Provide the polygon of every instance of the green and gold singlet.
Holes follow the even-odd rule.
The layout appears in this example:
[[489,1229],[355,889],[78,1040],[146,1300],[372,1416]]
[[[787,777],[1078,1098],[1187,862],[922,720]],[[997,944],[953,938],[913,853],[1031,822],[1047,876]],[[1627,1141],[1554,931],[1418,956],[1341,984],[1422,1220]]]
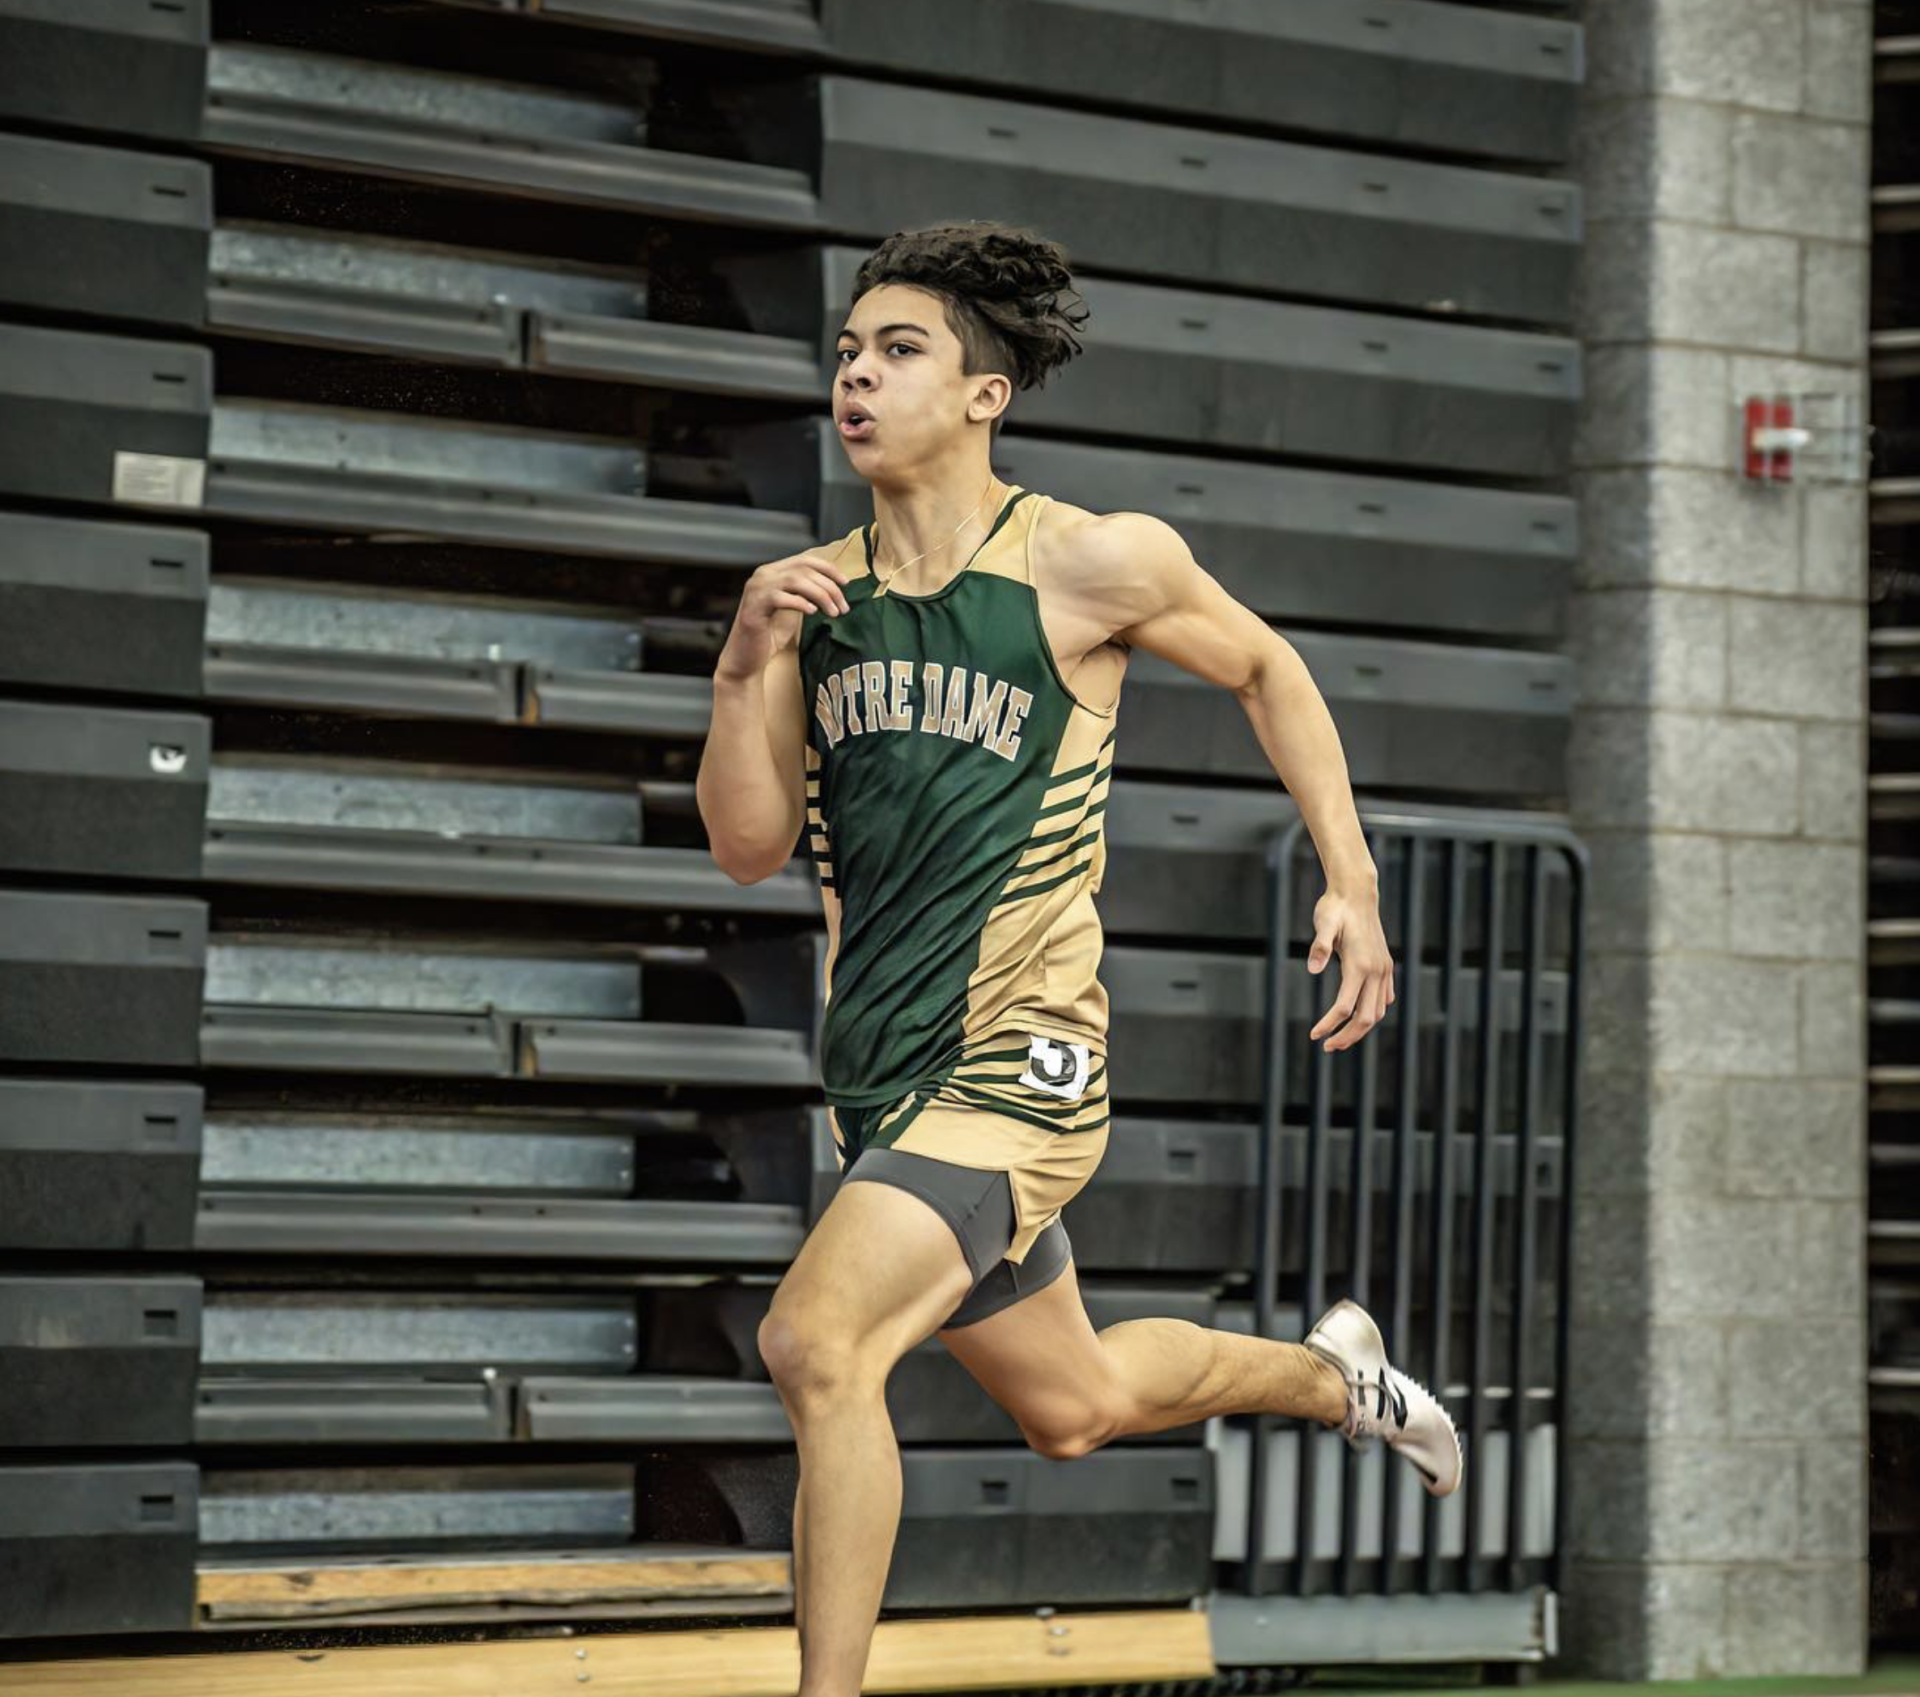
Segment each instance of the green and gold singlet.
[[1105,865],[1104,823],[1118,706],[1087,706],[1062,679],[1042,623],[1032,572],[1031,532],[1051,498],[1012,484],[983,544],[943,589],[920,597],[881,587],[873,571],[875,526],[860,526],[824,549],[848,575],[846,614],[806,613],[798,649],[810,730],[805,753],[808,841],[819,878],[828,936],[820,1060],[826,1097],[863,1147],[887,1143],[925,1107],[977,1107],[1065,1133],[1105,1126],[1107,997],[1097,975],[1103,940],[1094,902]]

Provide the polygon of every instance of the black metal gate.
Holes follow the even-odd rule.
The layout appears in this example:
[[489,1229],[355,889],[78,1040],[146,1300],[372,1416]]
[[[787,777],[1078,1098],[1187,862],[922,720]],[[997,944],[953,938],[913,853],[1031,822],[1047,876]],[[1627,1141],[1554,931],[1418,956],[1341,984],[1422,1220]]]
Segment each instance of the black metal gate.
[[[1358,1456],[1330,1431],[1277,1430],[1272,1416],[1252,1416],[1242,1590],[1247,1596],[1561,1590],[1567,1281],[1585,851],[1563,826],[1510,817],[1448,817],[1376,812],[1363,816],[1395,968],[1395,1001],[1386,1018],[1353,1049],[1331,1054],[1305,1035],[1336,995],[1337,972],[1306,973],[1314,893],[1295,870],[1311,840],[1298,819],[1269,843],[1267,1042],[1259,1159],[1255,1324],[1259,1336],[1298,1338],[1332,1300],[1351,1295],[1380,1321],[1392,1363],[1429,1386],[1454,1415],[1467,1451],[1466,1481],[1453,1500],[1426,1498],[1413,1471],[1383,1450]],[[1292,1550],[1274,1551],[1273,1510],[1289,1518]]]

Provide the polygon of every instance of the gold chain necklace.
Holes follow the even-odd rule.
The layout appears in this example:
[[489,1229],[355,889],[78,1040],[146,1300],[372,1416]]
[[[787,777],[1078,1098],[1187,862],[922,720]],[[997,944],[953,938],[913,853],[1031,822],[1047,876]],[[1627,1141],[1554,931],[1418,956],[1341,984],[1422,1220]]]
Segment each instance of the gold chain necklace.
[[[998,478],[990,474],[988,485],[976,507],[962,519],[952,535],[944,542],[928,549],[895,567],[893,571],[885,577],[881,578],[874,593],[876,597],[886,592],[886,587],[908,567],[941,547],[949,546],[960,530],[980,511]],[[876,559],[875,574],[878,579],[878,563]]]

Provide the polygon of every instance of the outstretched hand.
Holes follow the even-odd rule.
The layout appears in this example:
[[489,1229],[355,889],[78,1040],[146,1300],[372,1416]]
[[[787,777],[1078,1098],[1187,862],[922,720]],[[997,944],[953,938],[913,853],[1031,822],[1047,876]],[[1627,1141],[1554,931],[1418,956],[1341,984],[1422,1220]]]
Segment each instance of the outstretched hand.
[[1393,965],[1374,896],[1345,895],[1329,888],[1316,902],[1314,910],[1315,935],[1307,959],[1308,972],[1318,974],[1337,950],[1340,964],[1339,996],[1309,1031],[1310,1041],[1316,1041],[1325,1033],[1340,1028],[1323,1046],[1329,1052],[1352,1047],[1381,1020],[1394,999]]

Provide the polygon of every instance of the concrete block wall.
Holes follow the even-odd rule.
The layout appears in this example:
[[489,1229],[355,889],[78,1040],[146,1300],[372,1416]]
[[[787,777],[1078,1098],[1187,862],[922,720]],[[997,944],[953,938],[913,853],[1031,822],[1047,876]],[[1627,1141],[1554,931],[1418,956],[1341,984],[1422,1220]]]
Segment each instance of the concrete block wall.
[[1866,398],[1872,6],[1865,0],[1596,0],[1584,10],[1588,62],[1577,163],[1588,221],[1578,309],[1588,384],[1574,462],[1584,541],[1573,619],[1579,684],[1570,776],[1571,816],[1593,855],[1570,1406],[1572,1571],[1562,1621],[1569,1662],[1610,1678],[1858,1671],[1866,1649],[1866,1434],[1864,1062],[1866,514],[1861,486],[1752,487],[1740,475],[1738,401],[1754,391],[1842,390]]

